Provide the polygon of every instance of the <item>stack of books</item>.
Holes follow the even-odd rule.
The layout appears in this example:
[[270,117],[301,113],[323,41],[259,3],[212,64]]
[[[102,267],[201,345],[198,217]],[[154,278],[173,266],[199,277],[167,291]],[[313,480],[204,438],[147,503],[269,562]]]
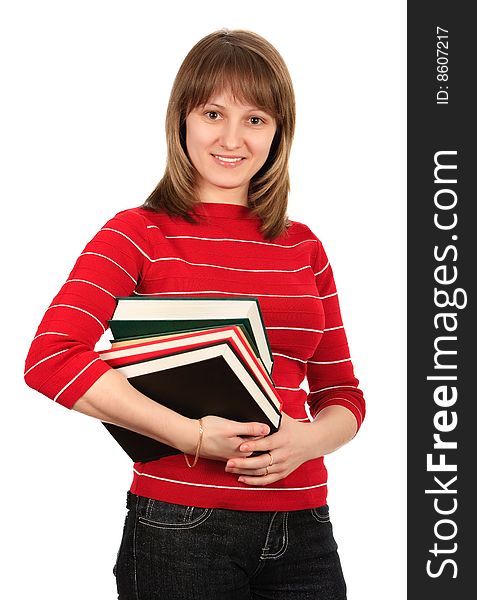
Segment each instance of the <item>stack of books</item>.
[[[110,349],[99,353],[102,359],[125,376],[134,387],[153,400],[187,417],[196,419],[208,415],[215,415],[237,421],[267,423],[272,434],[279,429],[281,418],[281,402],[272,380],[273,359],[259,303],[257,298],[162,298],[120,297],[109,325],[113,338]],[[102,422],[120,445],[135,462],[144,462],[179,453],[178,449],[122,427]]]

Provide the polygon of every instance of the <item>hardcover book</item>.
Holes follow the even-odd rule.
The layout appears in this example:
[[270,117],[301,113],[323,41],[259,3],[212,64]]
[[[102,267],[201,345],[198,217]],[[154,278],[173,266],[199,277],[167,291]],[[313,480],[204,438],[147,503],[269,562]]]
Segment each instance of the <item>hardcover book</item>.
[[[157,402],[187,417],[196,419],[208,415],[214,415],[242,422],[255,421],[265,423],[270,426],[270,433],[277,431],[281,421],[281,407],[278,395],[266,393],[264,388],[244,365],[236,348],[229,340],[192,349],[175,351],[154,356],[154,352],[124,354],[127,349],[103,352],[123,352],[123,356],[108,357],[102,358],[125,376],[136,389]],[[178,449],[138,433],[103,421],[103,424],[132,459],[136,462],[144,462],[179,453]],[[261,364],[257,361],[255,368]],[[263,370],[262,377],[267,373]]]
[[273,371],[273,357],[258,299],[253,297],[235,298],[225,298],[207,297],[203,298],[179,297],[175,298],[147,297],[117,297],[117,305],[112,318],[108,323],[115,339],[119,339],[138,336],[158,335],[173,331],[177,332],[200,328],[218,327],[229,324],[242,324],[247,330],[252,341],[269,374]]

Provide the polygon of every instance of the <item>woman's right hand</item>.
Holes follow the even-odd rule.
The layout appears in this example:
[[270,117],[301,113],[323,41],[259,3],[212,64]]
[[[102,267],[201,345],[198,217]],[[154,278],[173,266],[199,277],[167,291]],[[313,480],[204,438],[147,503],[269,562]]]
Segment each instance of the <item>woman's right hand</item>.
[[[253,422],[239,422],[212,415],[209,415],[202,418],[203,430],[202,442],[199,454],[200,457],[215,460],[219,460],[225,462],[231,458],[246,457],[250,456],[253,452],[244,452],[239,450],[240,445],[245,441],[252,439],[259,439],[269,434],[270,430],[269,426],[263,423]],[[195,456],[195,450],[197,446],[199,431],[198,422],[196,419],[197,434],[193,451],[190,452],[191,456]]]

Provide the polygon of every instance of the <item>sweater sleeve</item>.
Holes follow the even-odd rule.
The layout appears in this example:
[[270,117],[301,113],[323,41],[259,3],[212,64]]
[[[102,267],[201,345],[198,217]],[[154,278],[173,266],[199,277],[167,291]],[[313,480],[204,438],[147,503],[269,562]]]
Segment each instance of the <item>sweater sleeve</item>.
[[143,276],[150,260],[146,221],[143,216],[133,210],[127,210],[119,213],[107,222],[86,246],[78,258],[68,278],[50,304],[41,321],[26,359],[24,376],[26,384],[70,410],[74,404],[109,367],[94,349],[97,342],[108,327],[107,321],[111,318],[116,306],[116,296],[131,296]]
[[332,269],[325,251],[319,239],[314,264],[314,272],[317,290],[323,306],[325,320],[322,338],[313,355],[307,362],[307,379],[309,386],[309,392],[307,400],[313,419],[324,408],[331,405],[342,405],[352,412],[356,419],[358,430],[362,424],[365,414],[365,402],[362,391],[358,388],[359,382],[354,373],[347,340],[341,316],[338,296]]

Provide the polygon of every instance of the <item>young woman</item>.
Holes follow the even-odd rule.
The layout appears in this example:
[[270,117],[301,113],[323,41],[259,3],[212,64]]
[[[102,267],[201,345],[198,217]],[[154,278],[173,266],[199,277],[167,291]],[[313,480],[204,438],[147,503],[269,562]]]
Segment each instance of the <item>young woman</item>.
[[[161,440],[185,453],[134,465],[123,535],[114,570],[120,599],[244,599],[254,598],[343,600],[347,593],[327,506],[327,478],[323,457],[352,439],[366,414],[363,395],[354,376],[331,267],[320,239],[305,225],[286,218],[289,187],[288,160],[295,126],[295,103],[291,79],[282,57],[270,43],[252,31],[220,30],[204,37],[192,48],[178,71],[172,90],[166,120],[168,155],[164,176],[143,206],[119,212],[93,237],[79,257],[69,277],[44,315],[26,360],[26,383],[64,406]],[[137,392],[125,378],[101,360],[94,348],[114,310],[116,296],[174,297],[181,295],[228,298],[249,296],[258,297],[274,358],[273,379],[284,406],[280,430],[272,435],[261,423],[241,423],[206,414],[200,421],[184,417]],[[299,386],[306,375],[310,393]],[[191,464],[186,455],[199,458]]]

